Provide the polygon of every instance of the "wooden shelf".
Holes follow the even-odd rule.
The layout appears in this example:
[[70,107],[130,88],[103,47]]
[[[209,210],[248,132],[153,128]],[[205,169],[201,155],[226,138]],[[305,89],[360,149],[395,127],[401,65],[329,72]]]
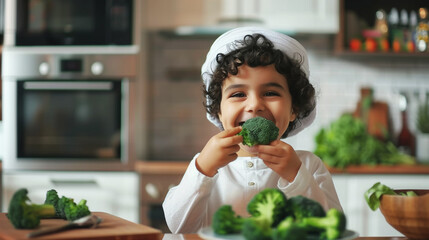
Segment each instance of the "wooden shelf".
[[371,166],[367,165],[357,166],[350,166],[343,169],[334,168],[328,167],[328,170],[333,174],[429,174],[429,165],[417,164],[415,165],[381,165]]

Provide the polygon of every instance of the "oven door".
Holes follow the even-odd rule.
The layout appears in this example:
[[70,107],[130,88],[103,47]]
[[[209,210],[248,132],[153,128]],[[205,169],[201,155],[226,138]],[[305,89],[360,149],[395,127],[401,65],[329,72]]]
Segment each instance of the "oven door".
[[8,169],[81,170],[127,170],[131,167],[128,154],[129,150],[128,101],[129,81],[125,79],[117,80],[20,80],[14,81],[5,81],[4,90],[10,92],[7,96],[9,105],[7,118],[8,128],[4,135],[8,137],[8,148],[5,155],[4,167]]
[[132,45],[132,0],[17,0],[16,5],[16,36],[15,40],[17,46],[44,45],[44,46],[67,45]]
[[121,81],[68,81],[64,80],[60,81],[30,81],[19,81],[17,85],[17,158],[68,159],[92,158],[94,161],[110,159],[121,159]]

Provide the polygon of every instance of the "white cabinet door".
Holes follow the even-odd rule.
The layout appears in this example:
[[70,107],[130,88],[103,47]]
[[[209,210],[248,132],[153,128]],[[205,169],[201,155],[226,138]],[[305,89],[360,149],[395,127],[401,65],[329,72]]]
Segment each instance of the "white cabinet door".
[[30,172],[8,173],[4,173],[3,178],[3,211],[6,212],[11,198],[15,191],[21,188],[27,188],[29,192],[29,197],[33,203],[40,204],[44,202],[47,191],[51,189],[57,190],[59,196],[66,196],[72,198],[78,203],[81,199],[86,199],[89,209],[94,212],[106,212],[133,222],[139,223],[139,179],[138,174],[131,172],[60,172],[28,171]]
[[337,33],[339,29],[339,4],[338,0],[302,0],[298,1],[294,0],[264,0],[259,2],[260,8],[260,15],[265,24],[269,27],[280,30],[284,29],[286,31],[308,33]]
[[429,189],[429,176],[425,175],[346,175],[333,175],[334,183],[341,203],[344,211],[347,217],[347,228],[354,231],[358,232],[360,236],[404,236],[402,234],[389,225],[379,209],[372,211],[367,204],[364,198],[364,192],[368,190],[377,181],[394,189]]

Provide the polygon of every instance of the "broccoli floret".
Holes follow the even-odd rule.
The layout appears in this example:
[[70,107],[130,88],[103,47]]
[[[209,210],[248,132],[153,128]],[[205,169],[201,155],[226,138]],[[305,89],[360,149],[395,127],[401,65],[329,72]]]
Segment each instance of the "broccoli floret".
[[24,188],[15,192],[10,202],[8,212],[8,217],[14,227],[18,229],[32,229],[38,227],[40,223],[40,219],[47,218],[51,218],[55,216],[55,209],[53,205],[49,204],[42,204],[40,205],[36,204],[32,204],[28,196],[28,190]]
[[277,139],[279,134],[279,130],[275,124],[271,121],[259,116],[258,117],[252,118],[244,122],[241,132],[237,134],[243,136],[243,144],[248,146],[261,145],[267,145],[271,142]]
[[259,215],[261,216],[247,218],[244,220],[242,232],[243,235],[246,240],[270,240],[271,238],[272,227],[271,226],[271,220],[266,218],[267,217],[263,215]]
[[59,214],[58,217],[62,219],[67,219],[65,211],[66,207],[72,204],[74,204],[74,199],[63,196],[58,200],[58,202],[57,209],[59,210]]
[[334,208],[332,208],[327,212],[325,217],[313,217],[303,218],[301,222],[305,225],[309,227],[317,228],[322,232],[321,235],[328,240],[335,239],[339,238],[344,231],[346,227],[346,217],[344,213]]
[[270,221],[270,226],[274,227],[284,219],[287,215],[286,208],[287,199],[284,193],[278,189],[272,188],[268,188],[261,191],[253,197],[247,206],[247,210],[250,215],[254,217],[262,216]]
[[272,239],[275,240],[299,240],[306,239],[307,237],[307,229],[302,223],[296,222],[292,216],[289,216],[281,222],[280,222],[276,228],[272,230]]
[[217,210],[213,216],[213,220],[212,227],[215,233],[221,235],[233,234],[237,233],[241,233],[244,219],[240,216],[236,215],[231,206],[232,205],[223,205]]
[[288,216],[292,216],[296,219],[301,219],[307,217],[325,217],[326,215],[325,211],[319,202],[313,200],[305,197],[301,195],[297,196],[295,196],[288,199],[286,204]]
[[65,215],[67,220],[69,221],[73,221],[75,220],[91,214],[91,213],[87,205],[86,204],[87,200],[83,199],[77,204],[74,202],[70,202],[70,204],[66,205],[64,209]]
[[45,204],[50,204],[54,206],[56,212],[56,216],[57,218],[61,218],[61,210],[58,206],[59,197],[56,190],[52,189],[48,191],[47,191],[46,195]]

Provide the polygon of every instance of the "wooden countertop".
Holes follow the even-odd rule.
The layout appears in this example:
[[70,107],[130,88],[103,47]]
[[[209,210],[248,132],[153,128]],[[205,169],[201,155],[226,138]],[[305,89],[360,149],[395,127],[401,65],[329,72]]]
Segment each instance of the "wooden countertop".
[[[386,165],[368,166],[350,166],[344,169],[332,168],[328,167],[329,171],[334,175],[339,174],[429,174],[429,164],[418,164],[414,165],[398,165],[390,166]],[[139,173],[146,174],[148,173],[153,174],[183,174],[186,170],[189,162],[183,161],[137,161],[135,166],[135,170]]]

